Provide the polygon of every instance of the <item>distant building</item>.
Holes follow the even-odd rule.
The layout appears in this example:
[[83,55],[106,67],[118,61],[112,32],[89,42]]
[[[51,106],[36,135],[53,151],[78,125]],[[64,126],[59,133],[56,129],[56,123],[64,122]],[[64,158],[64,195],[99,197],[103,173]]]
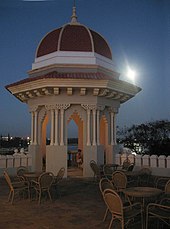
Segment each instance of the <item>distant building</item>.
[[[70,120],[74,120],[78,127],[78,147],[83,151],[83,176],[88,177],[93,175],[89,165],[90,160],[94,160],[100,164],[104,164],[104,156],[106,156],[106,162],[111,163],[113,162],[116,146],[116,117],[121,103],[123,103],[135,96],[141,89],[136,86],[119,79],[119,73],[115,71],[115,66],[112,59],[112,52],[106,40],[98,33],[81,24],[77,21],[76,8],[73,6],[73,13],[71,17],[71,22],[52,31],[45,35],[40,42],[37,48],[34,62],[31,69],[28,73],[29,77],[20,81],[11,84],[5,87],[17,98],[28,105],[32,117],[31,130],[31,143],[29,149],[33,156],[33,170],[41,170],[42,166],[42,157],[46,157],[46,171],[52,171],[55,175],[61,167],[65,167],[67,172],[67,126]],[[50,145],[46,145],[46,127],[50,121]]]

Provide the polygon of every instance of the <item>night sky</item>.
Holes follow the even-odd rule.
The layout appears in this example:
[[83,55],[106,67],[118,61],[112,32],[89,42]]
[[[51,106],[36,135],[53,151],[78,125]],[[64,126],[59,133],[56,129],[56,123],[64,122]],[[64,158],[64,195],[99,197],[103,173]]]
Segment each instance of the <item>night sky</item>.
[[[117,125],[122,126],[129,126],[146,122],[164,119],[170,120],[170,18],[170,0],[165,0],[76,0],[76,9],[79,22],[99,33],[106,39],[112,50],[113,59],[117,69],[121,75],[120,79],[130,82],[127,76],[127,67],[130,66],[137,73],[135,81],[136,85],[142,88],[141,92],[137,94],[134,98],[121,105],[117,119]],[[40,41],[48,32],[57,28],[69,22],[72,12],[73,0],[33,1],[0,0],[0,80],[0,134],[5,135],[9,134],[13,136],[30,136],[31,117],[26,104],[19,101],[6,90],[5,86],[28,77],[27,71],[31,70],[31,67],[34,60],[36,49]],[[74,137],[76,132],[68,133]]]

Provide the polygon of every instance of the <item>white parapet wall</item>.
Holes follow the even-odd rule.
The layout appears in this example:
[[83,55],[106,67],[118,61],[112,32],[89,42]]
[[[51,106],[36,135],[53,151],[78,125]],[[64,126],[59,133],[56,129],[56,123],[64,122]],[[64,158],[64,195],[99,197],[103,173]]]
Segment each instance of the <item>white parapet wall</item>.
[[114,163],[119,164],[117,165],[122,165],[124,161],[125,160],[129,159],[130,162],[135,164],[134,170],[139,170],[143,167],[150,167],[153,175],[167,176],[170,177],[170,156],[166,157],[165,155],[160,155],[159,157],[156,155],[142,155],[124,154],[116,154]]
[[3,176],[3,172],[4,170],[8,170],[8,171],[11,176],[15,176],[16,175],[16,171],[19,166],[23,166],[28,167],[29,170],[31,170],[32,164],[32,155],[26,152],[25,154],[20,154],[20,153],[12,155],[0,155],[0,177]]

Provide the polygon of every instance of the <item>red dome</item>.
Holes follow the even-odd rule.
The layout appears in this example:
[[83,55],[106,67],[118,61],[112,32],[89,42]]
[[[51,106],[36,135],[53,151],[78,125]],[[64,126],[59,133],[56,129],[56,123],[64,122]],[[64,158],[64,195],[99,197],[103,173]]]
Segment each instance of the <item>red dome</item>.
[[112,57],[111,50],[106,41],[101,35],[83,25],[79,24],[68,24],[63,27],[56,29],[51,32],[48,33],[42,40],[39,45],[37,50],[36,57],[40,57],[57,51],[72,51],[77,52],[75,51],[84,52],[94,52],[99,54],[107,58],[112,59]]

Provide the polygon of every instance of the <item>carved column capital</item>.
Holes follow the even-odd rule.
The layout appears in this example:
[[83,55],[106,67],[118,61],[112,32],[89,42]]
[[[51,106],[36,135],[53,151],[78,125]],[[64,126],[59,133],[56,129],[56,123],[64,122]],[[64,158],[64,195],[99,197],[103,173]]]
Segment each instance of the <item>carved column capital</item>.
[[55,109],[60,109],[61,111],[61,109],[65,110],[69,108],[70,106],[70,104],[55,104]]
[[33,112],[38,111],[38,105],[33,105],[35,106],[30,106],[29,108],[29,112]]
[[118,112],[118,108],[113,107],[109,107],[109,109],[108,109],[110,113],[114,113],[117,114]]
[[82,107],[86,110],[96,110],[97,109],[97,105],[93,104],[81,104],[81,108]]
[[55,109],[55,105],[51,104],[47,105],[45,105],[46,110],[50,111],[48,110],[54,110]]
[[97,108],[97,110],[102,111],[106,108],[105,107],[104,105],[98,105]]

